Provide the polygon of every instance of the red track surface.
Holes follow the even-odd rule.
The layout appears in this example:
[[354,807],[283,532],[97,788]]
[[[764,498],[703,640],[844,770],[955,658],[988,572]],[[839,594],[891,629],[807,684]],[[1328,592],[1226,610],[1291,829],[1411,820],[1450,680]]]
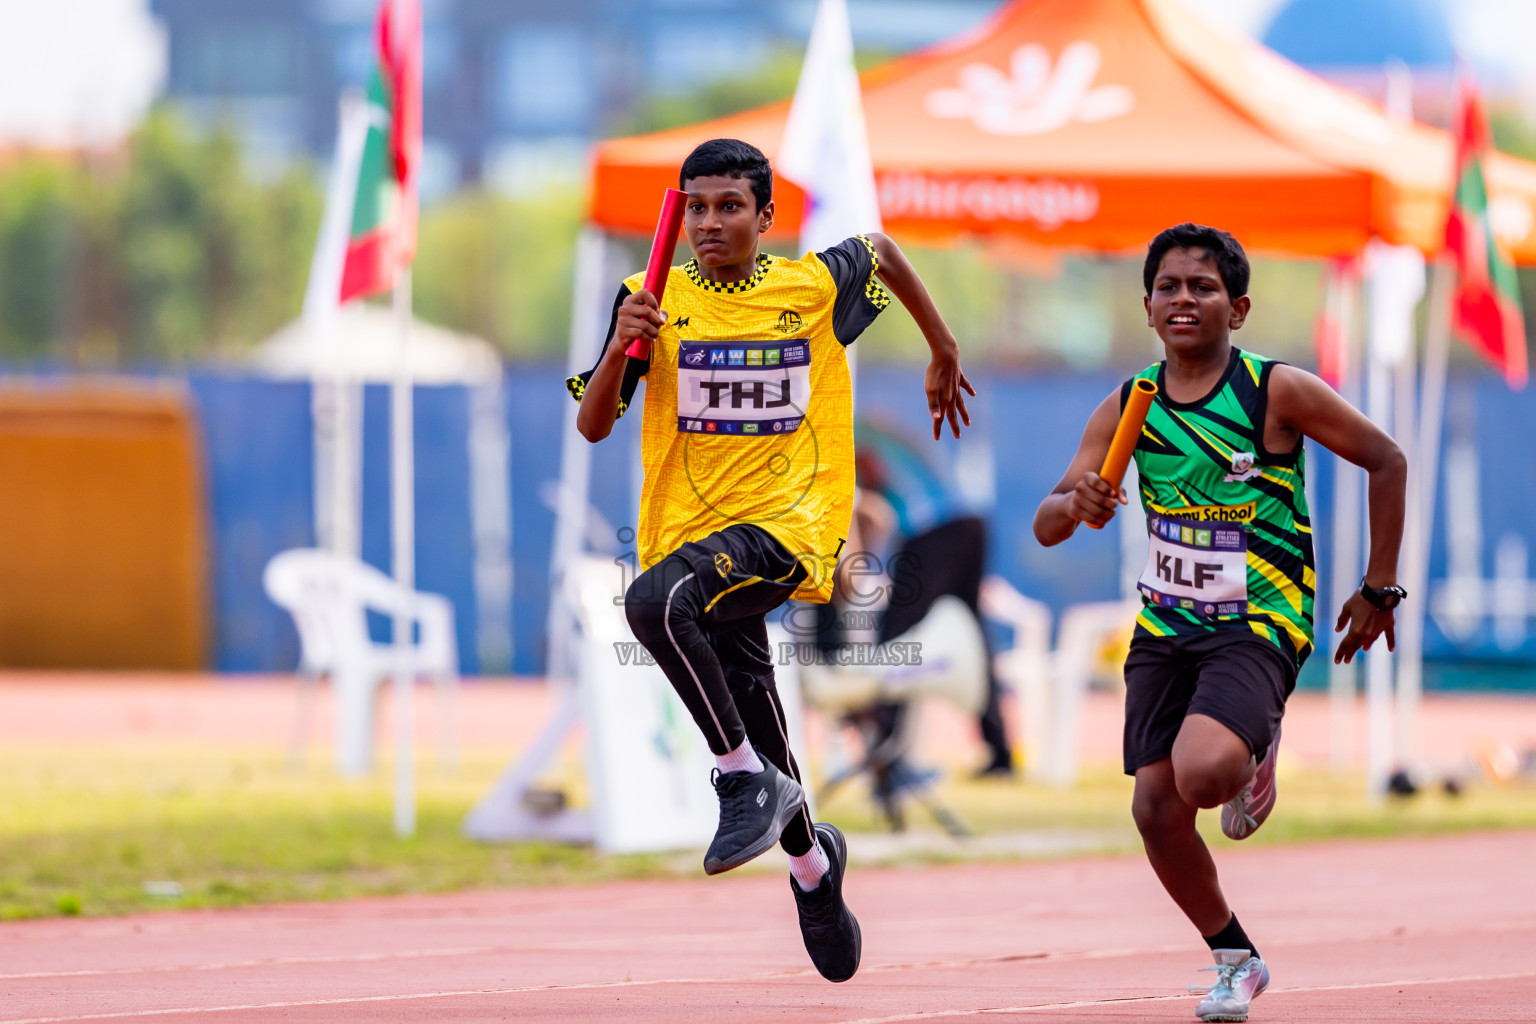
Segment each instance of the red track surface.
[[[261,747],[280,752],[294,724],[295,688],[292,677],[226,677],[193,675],[0,672],[0,744],[75,743],[95,747],[151,747],[158,750],[197,745]],[[1430,694],[1421,710],[1421,753],[1427,764],[1439,768],[1460,767],[1481,744],[1494,740],[1520,750],[1536,747],[1536,695]],[[553,708],[542,680],[481,681],[467,683],[459,693],[458,728],[465,750],[494,752],[509,758],[534,738]],[[1284,760],[1319,769],[1329,764],[1330,711],[1326,694],[1302,691],[1287,702]],[[924,707],[917,746],[924,760],[940,764],[967,763],[980,756],[973,722],[951,707],[937,702]],[[1081,732],[1082,754],[1085,763],[1119,765],[1123,700],[1116,695],[1094,692],[1085,703]],[[320,688],[311,740],[317,760],[329,748],[335,706],[329,686]],[[437,738],[437,704],[425,687],[416,700],[419,740],[428,746]],[[1363,767],[1366,744],[1364,702],[1353,705],[1351,761]],[[381,692],[380,737],[394,736],[389,688]],[[1013,701],[1004,703],[1015,736],[1023,735]],[[812,748],[816,750],[822,722],[811,716]]]
[[[787,879],[762,875],[691,881],[629,883],[95,920],[53,920],[0,925],[0,1020],[9,1024],[114,1019],[182,1021],[726,1021],[862,1022],[997,1020],[1189,1021],[1195,998],[1182,993],[1209,956],[1137,857],[853,872],[848,895],[865,928],[863,970],[849,983],[833,987],[814,975],[800,946]],[[1340,842],[1225,851],[1219,856],[1227,889],[1272,966],[1275,986],[1255,1004],[1254,1021],[1536,1021],[1536,833],[1504,833],[1418,840]]]

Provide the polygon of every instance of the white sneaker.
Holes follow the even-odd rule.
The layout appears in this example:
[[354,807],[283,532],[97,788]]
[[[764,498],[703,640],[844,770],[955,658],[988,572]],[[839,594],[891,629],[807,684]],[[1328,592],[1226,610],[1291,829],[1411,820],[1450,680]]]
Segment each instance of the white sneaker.
[[1278,726],[1275,735],[1267,751],[1264,761],[1258,764],[1254,776],[1238,795],[1222,805],[1221,824],[1223,833],[1229,838],[1236,840],[1246,839],[1262,825],[1275,805],[1277,794],[1275,774],[1281,732]]
[[1264,962],[1246,949],[1218,949],[1213,951],[1216,966],[1201,969],[1218,971],[1217,981],[1210,987],[1190,986],[1190,993],[1207,993],[1195,1009],[1196,1018],[1203,1022],[1247,1022],[1251,1001],[1266,990],[1270,981],[1268,969]]

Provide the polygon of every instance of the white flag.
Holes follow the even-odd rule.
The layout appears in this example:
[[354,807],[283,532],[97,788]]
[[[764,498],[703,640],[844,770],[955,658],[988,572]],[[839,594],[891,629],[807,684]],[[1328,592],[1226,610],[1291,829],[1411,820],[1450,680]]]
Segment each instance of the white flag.
[[801,222],[800,251],[823,250],[853,235],[877,231],[882,228],[845,0],[821,0],[776,162],[777,172],[806,192],[806,212]]
[[372,115],[363,96],[353,89],[342,94],[338,117],[338,138],[320,227],[312,260],[302,314],[312,344],[326,344],[332,341],[336,313],[340,306],[341,285],[349,240],[359,172]]

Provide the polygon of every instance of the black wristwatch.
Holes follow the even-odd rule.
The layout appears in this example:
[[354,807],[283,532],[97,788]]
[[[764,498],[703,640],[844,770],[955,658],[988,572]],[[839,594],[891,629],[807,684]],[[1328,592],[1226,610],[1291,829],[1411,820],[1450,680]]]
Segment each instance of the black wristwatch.
[[1362,576],[1359,592],[1369,603],[1378,609],[1383,611],[1395,609],[1407,596],[1406,591],[1399,586],[1394,585],[1381,588],[1372,588]]

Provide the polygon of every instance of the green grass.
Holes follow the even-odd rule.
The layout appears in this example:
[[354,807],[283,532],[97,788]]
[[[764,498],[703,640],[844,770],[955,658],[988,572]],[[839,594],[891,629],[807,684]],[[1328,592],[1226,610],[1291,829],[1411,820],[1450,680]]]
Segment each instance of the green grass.
[[[203,907],[642,876],[666,872],[668,857],[603,857],[588,849],[541,843],[490,846],[469,841],[458,832],[462,817],[495,776],[499,762],[474,762],[449,775],[423,765],[419,780],[418,836],[402,842],[392,834],[391,779],[387,767],[368,779],[349,783],[320,767],[293,772],[274,755],[239,756],[221,752],[129,753],[12,751],[0,754],[0,920],[66,913],[113,914],[164,906]],[[171,898],[146,894],[145,882],[176,882],[184,894]]]
[[[199,907],[601,880],[697,873],[694,855],[606,856],[587,848],[541,843],[490,846],[466,840],[459,832],[460,820],[502,767],[493,759],[473,759],[451,774],[423,764],[419,780],[419,833],[408,842],[392,834],[390,775],[387,766],[366,780],[347,782],[320,766],[294,772],[274,754],[227,751],[92,751],[49,748],[0,752],[0,918],[114,914],[160,907]],[[1280,808],[1252,842],[1272,843],[1340,836],[1377,836],[1536,826],[1536,788],[1477,787],[1458,799],[1432,791],[1410,801],[1372,805],[1363,796],[1359,779],[1282,773]],[[1074,791],[1059,791],[1015,783],[955,781],[945,786],[944,799],[979,833],[1070,829],[1094,834],[1103,849],[1135,849],[1138,844],[1129,820],[1130,780],[1109,770],[1091,771]],[[851,785],[820,811],[851,831],[879,830],[864,793]],[[146,882],[179,883],[180,897],[154,896],[144,891]],[[913,829],[935,829],[925,812],[912,810]],[[920,855],[933,860],[966,855],[962,846],[949,853]],[[1202,816],[1207,835],[1215,829],[1215,814]]]

